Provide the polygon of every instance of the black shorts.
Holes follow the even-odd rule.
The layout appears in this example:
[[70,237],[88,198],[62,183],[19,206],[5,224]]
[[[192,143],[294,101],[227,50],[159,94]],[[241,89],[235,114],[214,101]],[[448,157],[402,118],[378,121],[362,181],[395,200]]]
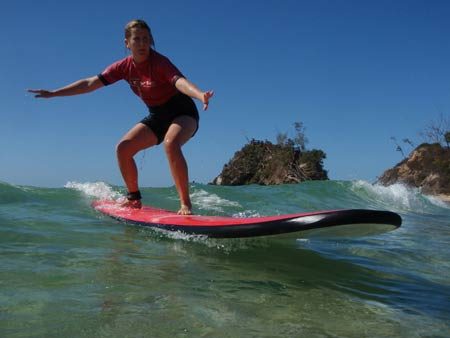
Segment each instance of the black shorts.
[[163,141],[168,129],[172,123],[174,119],[180,116],[189,116],[195,119],[197,123],[197,127],[192,136],[194,136],[198,129],[199,123],[199,114],[196,106],[192,98],[179,92],[165,103],[158,106],[148,107],[150,114],[142,120],[140,122],[149,127],[155,134],[159,144]]

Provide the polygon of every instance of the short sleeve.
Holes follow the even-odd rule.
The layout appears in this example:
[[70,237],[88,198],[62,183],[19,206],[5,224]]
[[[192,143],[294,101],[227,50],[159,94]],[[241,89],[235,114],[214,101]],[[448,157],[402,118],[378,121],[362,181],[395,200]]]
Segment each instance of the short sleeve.
[[101,73],[98,76],[102,83],[106,86],[114,83],[125,78],[125,74],[126,62],[127,59],[123,59],[114,63],[109,66]]

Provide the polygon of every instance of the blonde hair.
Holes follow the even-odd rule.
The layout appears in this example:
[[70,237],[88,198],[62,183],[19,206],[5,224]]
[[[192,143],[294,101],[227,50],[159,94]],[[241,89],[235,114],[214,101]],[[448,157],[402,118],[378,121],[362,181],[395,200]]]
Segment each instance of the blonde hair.
[[155,44],[153,36],[150,28],[147,23],[144,20],[136,19],[131,21],[125,26],[125,38],[128,39],[131,35],[131,30],[134,28],[146,29],[148,31],[150,38],[150,45],[153,50],[155,48]]

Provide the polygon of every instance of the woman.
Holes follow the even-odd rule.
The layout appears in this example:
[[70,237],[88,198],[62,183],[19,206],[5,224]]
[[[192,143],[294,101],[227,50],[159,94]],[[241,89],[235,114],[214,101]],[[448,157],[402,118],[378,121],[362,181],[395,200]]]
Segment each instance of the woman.
[[180,198],[180,208],[177,214],[188,215],[192,213],[192,207],[189,195],[188,174],[187,163],[180,148],[198,131],[199,115],[192,98],[200,100],[203,104],[204,111],[208,108],[209,100],[213,95],[213,91],[203,92],[185,78],[181,72],[164,56],[154,50],[154,40],[149,26],[143,20],[133,20],[125,26],[125,45],[131,51],[131,55],[110,65],[101,74],[77,81],[64,87],[51,91],[40,89],[28,91],[36,94],[36,98],[50,98],[60,96],[68,96],[88,93],[123,79],[127,81],[135,94],[139,96],[149,108],[150,114],[127,132],[120,141],[116,148],[118,163],[126,186],[128,190],[127,199],[123,206],[135,208],[141,208],[141,196],[138,185],[138,176],[136,164],[133,157],[139,151],[163,142],[173,178]]

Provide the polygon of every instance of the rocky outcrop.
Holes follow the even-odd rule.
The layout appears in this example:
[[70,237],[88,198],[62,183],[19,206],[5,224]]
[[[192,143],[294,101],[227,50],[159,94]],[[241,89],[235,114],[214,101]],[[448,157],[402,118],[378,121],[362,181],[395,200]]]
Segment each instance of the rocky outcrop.
[[215,178],[211,184],[220,185],[245,185],[250,184],[273,185],[291,183],[297,183],[308,180],[328,180],[327,172],[323,167],[323,161],[326,157],[325,153],[320,150],[301,151],[292,145],[277,145],[267,141],[262,141],[252,140],[241,149],[234,156],[224,167],[220,175]]
[[379,177],[378,182],[384,185],[391,185],[395,183],[403,183],[409,186],[420,188],[423,193],[434,195],[450,195],[450,148],[444,147],[437,143],[433,144],[423,144],[418,147],[405,159],[392,168],[386,171]]

